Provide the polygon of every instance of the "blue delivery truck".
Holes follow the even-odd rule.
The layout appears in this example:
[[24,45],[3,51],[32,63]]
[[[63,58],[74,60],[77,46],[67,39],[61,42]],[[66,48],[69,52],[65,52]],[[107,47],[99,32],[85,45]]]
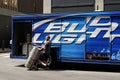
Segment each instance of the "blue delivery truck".
[[49,35],[51,38],[52,47],[51,49],[52,63],[53,61],[60,62],[64,62],[83,63],[102,64],[120,65],[120,12],[118,11],[116,12],[92,12],[86,13],[56,14],[43,14],[25,15],[21,15],[13,16],[12,19],[12,39],[11,52],[10,57],[13,58],[27,59],[30,51],[34,45],[32,44],[36,44],[40,46],[45,42],[45,36]]

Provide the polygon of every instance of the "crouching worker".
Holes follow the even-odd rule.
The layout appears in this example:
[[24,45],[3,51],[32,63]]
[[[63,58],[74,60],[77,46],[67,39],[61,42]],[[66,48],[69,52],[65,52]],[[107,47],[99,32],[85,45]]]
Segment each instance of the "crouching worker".
[[44,69],[49,69],[48,62],[49,64],[49,58],[51,50],[51,47],[50,36],[46,36],[46,38],[45,42],[40,48],[36,46],[34,46],[32,50],[31,49],[30,54],[25,64],[25,67],[29,68],[27,69],[30,70],[38,70],[38,66],[39,64],[44,66],[46,68]]
[[48,62],[49,64],[49,60],[48,59],[50,55],[51,49],[51,47],[50,36],[46,36],[46,40],[44,44],[41,46],[40,51],[39,60],[39,64],[41,64],[46,68],[44,69],[49,69]]

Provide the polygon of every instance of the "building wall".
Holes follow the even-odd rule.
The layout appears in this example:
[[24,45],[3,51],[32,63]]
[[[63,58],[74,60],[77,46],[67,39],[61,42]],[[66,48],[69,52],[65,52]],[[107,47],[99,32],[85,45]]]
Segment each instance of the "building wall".
[[[71,13],[78,12],[91,12],[95,11],[95,0],[51,0],[52,2],[52,13],[70,13],[73,12]],[[120,11],[120,0],[104,0],[104,11]]]
[[0,15],[0,22],[1,20],[0,25],[0,48],[4,47],[8,47],[6,48],[10,47],[9,43],[11,32],[11,17]]
[[18,1],[19,0],[0,0],[0,7],[3,8],[4,8],[17,11],[18,7],[17,5]]
[[42,13],[43,11],[43,0],[18,0],[18,11],[21,12],[29,14],[34,13]]
[[107,11],[120,11],[120,0],[105,0],[104,5],[104,10]]
[[[39,14],[43,13],[43,0],[0,0],[0,8],[5,9],[3,10],[7,13],[5,14],[9,13],[9,10],[11,10],[11,12],[14,11],[12,12],[16,11],[26,14],[32,14],[36,13],[34,14]],[[9,42],[11,38],[11,25],[12,27],[11,16],[15,15],[14,14],[14,13],[10,15],[8,15],[0,14],[0,51],[2,47],[6,48],[10,48],[10,46]]]
[[78,12],[90,12],[94,11],[94,0],[52,0],[52,13],[65,13]]

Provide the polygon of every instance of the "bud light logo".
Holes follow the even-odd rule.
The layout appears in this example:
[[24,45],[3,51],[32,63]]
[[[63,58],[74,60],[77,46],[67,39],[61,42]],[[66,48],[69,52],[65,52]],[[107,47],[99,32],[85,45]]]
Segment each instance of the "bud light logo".
[[[111,22],[110,17],[111,16],[98,16],[94,17],[80,17],[78,21],[76,18],[75,18],[71,20],[64,20],[65,18],[62,19],[58,21],[55,19],[48,19],[40,21],[37,22],[33,24],[33,34],[34,32],[33,39],[33,43],[43,43],[44,41],[44,39],[45,35],[49,35],[51,38],[51,42],[57,44],[73,44],[71,43],[78,44],[82,44],[86,39],[86,35],[89,35],[89,38],[94,39],[100,35],[102,35],[101,39],[102,38],[106,38],[110,39],[110,43],[111,42],[117,37],[120,37],[120,34],[111,34],[111,32],[115,31],[118,27],[119,24],[116,22]],[[107,31],[103,34],[101,34],[102,31]],[[112,37],[109,36],[111,35]],[[89,29],[90,28],[92,29]]]

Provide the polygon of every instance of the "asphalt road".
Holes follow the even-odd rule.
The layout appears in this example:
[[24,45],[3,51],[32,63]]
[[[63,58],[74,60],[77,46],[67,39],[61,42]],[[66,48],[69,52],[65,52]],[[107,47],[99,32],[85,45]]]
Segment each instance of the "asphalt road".
[[[77,65],[79,64],[68,64],[64,63],[60,65],[55,69],[48,70],[40,69],[37,71],[27,71],[26,67],[20,66],[25,63],[25,60],[15,59],[11,59],[9,58],[9,54],[7,53],[4,54],[0,54],[0,80],[119,80],[120,78],[120,68],[116,67],[118,68],[112,66],[110,67],[104,67],[106,66],[100,67],[103,65],[92,65],[84,64],[80,66]],[[67,67],[64,67],[65,66]]]

